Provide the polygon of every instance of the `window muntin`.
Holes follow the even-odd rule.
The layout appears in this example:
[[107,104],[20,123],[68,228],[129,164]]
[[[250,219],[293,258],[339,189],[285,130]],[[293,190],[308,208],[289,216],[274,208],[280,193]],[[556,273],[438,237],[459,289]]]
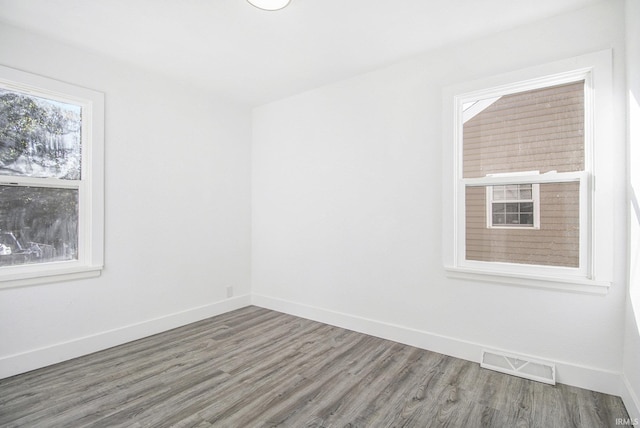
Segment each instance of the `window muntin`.
[[102,270],[104,233],[103,171],[104,99],[102,94],[91,90],[0,66],[0,288],[95,276]]

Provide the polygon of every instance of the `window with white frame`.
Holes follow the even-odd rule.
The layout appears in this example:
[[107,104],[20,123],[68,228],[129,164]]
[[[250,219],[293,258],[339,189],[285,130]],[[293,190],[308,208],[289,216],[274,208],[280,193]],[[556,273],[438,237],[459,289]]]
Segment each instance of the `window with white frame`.
[[100,273],[103,263],[103,129],[104,102],[102,93],[5,67],[0,67],[0,286],[15,286],[95,276]]
[[530,184],[500,185],[486,187],[487,201],[486,205],[487,211],[487,228],[499,228],[503,227],[510,228],[539,229],[540,225],[539,212],[539,184]]
[[610,69],[610,51],[595,54],[504,75],[482,82],[475,82],[445,89],[446,125],[445,160],[453,166],[453,176],[445,173],[444,184],[449,190],[444,202],[445,264],[451,276],[492,281],[603,292],[609,284],[610,238],[601,239],[611,231],[606,219],[611,196],[601,189],[595,190],[595,170],[605,173],[610,165],[605,154],[611,86]]
[[[490,186],[486,186],[486,228],[520,228],[524,229],[535,230],[540,228],[540,188],[539,184],[529,184],[502,185]],[[499,174],[490,174],[493,176],[534,175],[538,175],[540,171],[532,171],[528,172],[519,172]]]

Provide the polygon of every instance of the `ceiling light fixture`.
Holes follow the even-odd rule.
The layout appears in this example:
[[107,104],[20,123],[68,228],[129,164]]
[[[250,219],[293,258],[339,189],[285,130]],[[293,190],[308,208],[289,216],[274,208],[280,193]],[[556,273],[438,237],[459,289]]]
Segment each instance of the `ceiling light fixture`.
[[291,0],[247,0],[250,4],[260,9],[270,11],[274,11],[282,9],[289,4]]

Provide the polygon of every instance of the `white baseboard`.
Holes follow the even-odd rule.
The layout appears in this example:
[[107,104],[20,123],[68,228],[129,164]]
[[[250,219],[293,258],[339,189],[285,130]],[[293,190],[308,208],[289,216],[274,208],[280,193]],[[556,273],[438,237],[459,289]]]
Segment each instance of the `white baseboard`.
[[621,397],[629,414],[631,420],[638,421],[636,424],[637,426],[640,421],[640,400],[626,376],[622,375],[622,380],[623,386],[622,390]]
[[[411,328],[316,307],[257,294],[253,293],[251,301],[253,305],[363,333],[447,355],[479,363],[482,349],[490,348],[495,350],[513,354],[520,354],[517,350],[498,349],[492,346],[459,339]],[[556,365],[557,381],[564,384],[618,396],[622,395],[621,373],[559,361],[554,361]],[[550,360],[539,356],[528,355],[537,359]]]
[[[42,348],[31,350],[23,353],[0,357],[0,379],[26,372],[109,348],[244,307],[254,305],[359,332],[459,358],[479,363],[482,349],[488,348],[509,353],[518,353],[517,350],[507,350],[398,325],[257,294],[247,294],[157,318]],[[619,373],[570,363],[556,361],[557,381],[561,383],[604,393],[621,396],[632,419],[640,417],[640,401],[625,376]]]
[[61,343],[8,356],[0,357],[0,379],[8,377],[85,355],[149,336],[250,305],[251,299],[249,294],[235,297],[138,323]]

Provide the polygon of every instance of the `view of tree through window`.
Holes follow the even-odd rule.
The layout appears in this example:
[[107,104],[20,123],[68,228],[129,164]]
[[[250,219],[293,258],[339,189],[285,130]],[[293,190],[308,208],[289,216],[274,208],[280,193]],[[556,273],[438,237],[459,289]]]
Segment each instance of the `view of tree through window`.
[[55,178],[75,180],[80,179],[81,165],[81,107],[7,90],[0,89],[0,174]]
[[[31,263],[75,260],[78,256],[79,191],[77,183],[81,178],[82,110],[80,106],[6,89],[0,88],[0,175],[5,178],[0,186],[0,267]],[[34,177],[38,185],[34,185]]]

